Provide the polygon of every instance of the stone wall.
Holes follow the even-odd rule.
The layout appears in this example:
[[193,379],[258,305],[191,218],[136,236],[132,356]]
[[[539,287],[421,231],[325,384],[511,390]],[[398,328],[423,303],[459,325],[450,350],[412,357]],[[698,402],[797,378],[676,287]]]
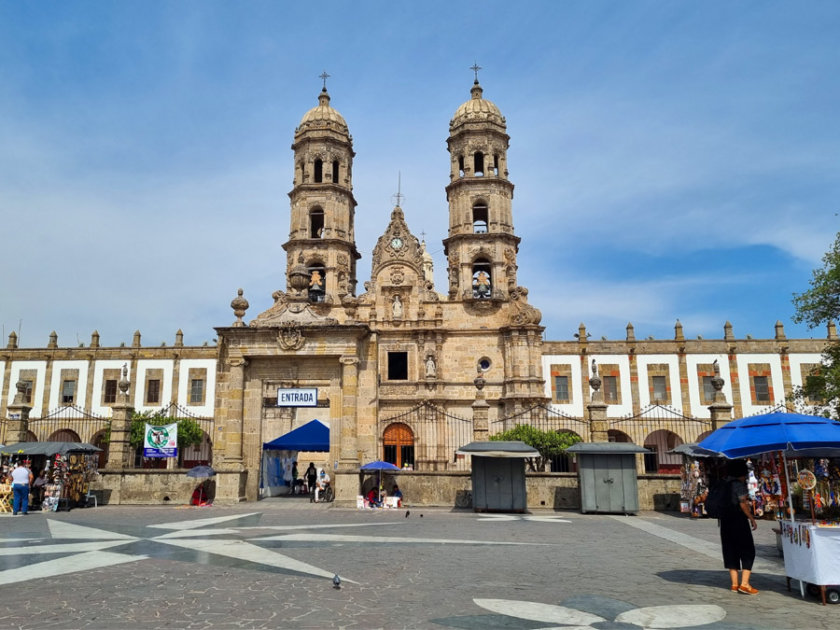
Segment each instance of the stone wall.
[[[200,480],[187,477],[184,470],[138,470],[119,472],[100,471],[101,481],[94,487],[102,504],[188,505],[193,492]],[[411,471],[383,475],[383,486],[388,490],[397,482],[403,493],[406,506],[417,506],[470,508],[472,480],[470,471],[438,472]],[[527,503],[529,509],[580,510],[580,497],[577,474],[572,473],[529,473],[526,477]],[[639,503],[641,511],[679,511],[680,475],[638,475]],[[375,476],[366,475],[361,479],[357,473],[345,474],[337,473],[354,486],[367,488],[376,481]],[[213,481],[217,483],[224,482],[224,472],[219,472]],[[355,500],[335,503],[345,507],[355,506]]]

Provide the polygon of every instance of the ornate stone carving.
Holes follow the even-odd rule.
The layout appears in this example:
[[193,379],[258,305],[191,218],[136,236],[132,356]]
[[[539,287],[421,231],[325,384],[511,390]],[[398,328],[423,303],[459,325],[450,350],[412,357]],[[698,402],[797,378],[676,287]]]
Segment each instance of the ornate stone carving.
[[435,379],[437,376],[437,367],[434,353],[430,352],[426,355],[425,366],[425,377],[428,379]]
[[245,325],[242,319],[249,307],[249,303],[243,296],[244,292],[242,288],[238,288],[237,297],[232,300],[230,305],[237,319],[233,324],[233,327],[244,327]]
[[393,285],[401,285],[405,280],[405,271],[404,267],[398,265],[393,267],[390,274],[390,280]]
[[305,343],[305,339],[299,326],[293,321],[281,323],[278,333],[278,343],[282,349],[289,351],[301,349]]
[[538,309],[527,303],[528,290],[524,287],[517,287],[510,292],[512,310],[511,311],[510,322],[514,325],[535,325],[540,323],[541,319],[541,313]]

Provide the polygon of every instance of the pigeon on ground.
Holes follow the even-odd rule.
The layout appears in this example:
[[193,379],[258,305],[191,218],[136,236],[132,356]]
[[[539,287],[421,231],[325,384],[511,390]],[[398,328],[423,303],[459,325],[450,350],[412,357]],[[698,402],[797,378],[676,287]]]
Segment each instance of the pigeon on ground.
[[407,510],[405,514],[405,518],[408,518],[410,514],[410,510]]
[[332,581],[335,589],[340,589],[341,587],[341,582],[340,577],[336,574],[335,574]]

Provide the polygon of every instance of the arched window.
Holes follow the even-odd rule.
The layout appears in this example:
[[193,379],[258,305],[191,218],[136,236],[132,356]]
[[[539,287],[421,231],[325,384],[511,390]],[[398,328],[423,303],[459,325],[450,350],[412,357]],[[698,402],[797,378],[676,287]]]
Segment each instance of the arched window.
[[464,157],[459,155],[458,159],[459,177],[464,177],[465,172],[464,165]]
[[472,214],[473,230],[475,234],[487,233],[488,229],[488,206],[482,201],[480,201],[475,203],[472,209]]
[[401,468],[407,464],[413,467],[415,462],[414,443],[413,433],[408,425],[401,423],[395,423],[387,426],[383,434],[383,460],[393,464]]
[[324,265],[313,265],[308,268],[310,278],[308,290],[308,298],[310,302],[323,302],[325,298],[326,279]]
[[484,176],[484,154],[481,152],[476,152],[474,155],[474,176]]
[[492,297],[492,288],[491,265],[486,259],[478,259],[473,264],[472,284],[473,294],[473,298],[478,299],[488,299]]
[[324,212],[320,207],[311,208],[309,215],[310,238],[322,238],[324,226]]
[[607,433],[609,442],[626,443],[631,443],[632,441],[628,435],[622,431],[610,429]]
[[314,183],[321,183],[323,180],[323,163],[321,159],[316,159],[314,163]]
[[334,183],[338,183],[340,178],[339,175],[339,163],[337,159],[332,162],[332,180]]
[[493,172],[495,176],[498,176],[499,172],[499,158],[498,154],[494,154],[493,159]]

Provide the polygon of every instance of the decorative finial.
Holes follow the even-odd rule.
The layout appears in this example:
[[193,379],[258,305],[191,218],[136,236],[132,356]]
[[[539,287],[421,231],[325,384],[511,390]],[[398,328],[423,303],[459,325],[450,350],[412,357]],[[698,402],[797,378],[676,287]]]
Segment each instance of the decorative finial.
[[474,71],[475,75],[475,79],[474,83],[477,84],[479,83],[478,78],[478,73],[482,68],[478,66],[477,62],[474,62],[474,65],[469,68]]
[[232,300],[230,305],[237,319],[232,325],[234,327],[244,327],[245,325],[242,319],[249,307],[249,303],[243,296],[244,292],[242,288],[239,288],[237,292],[237,296]]
[[323,71],[319,76],[323,81],[323,91],[326,92],[326,79],[331,77],[330,76],[326,71]]
[[124,363],[121,370],[121,378],[118,383],[118,387],[123,396],[123,397],[127,397],[130,385],[130,381],[128,379],[128,369],[127,364]]

